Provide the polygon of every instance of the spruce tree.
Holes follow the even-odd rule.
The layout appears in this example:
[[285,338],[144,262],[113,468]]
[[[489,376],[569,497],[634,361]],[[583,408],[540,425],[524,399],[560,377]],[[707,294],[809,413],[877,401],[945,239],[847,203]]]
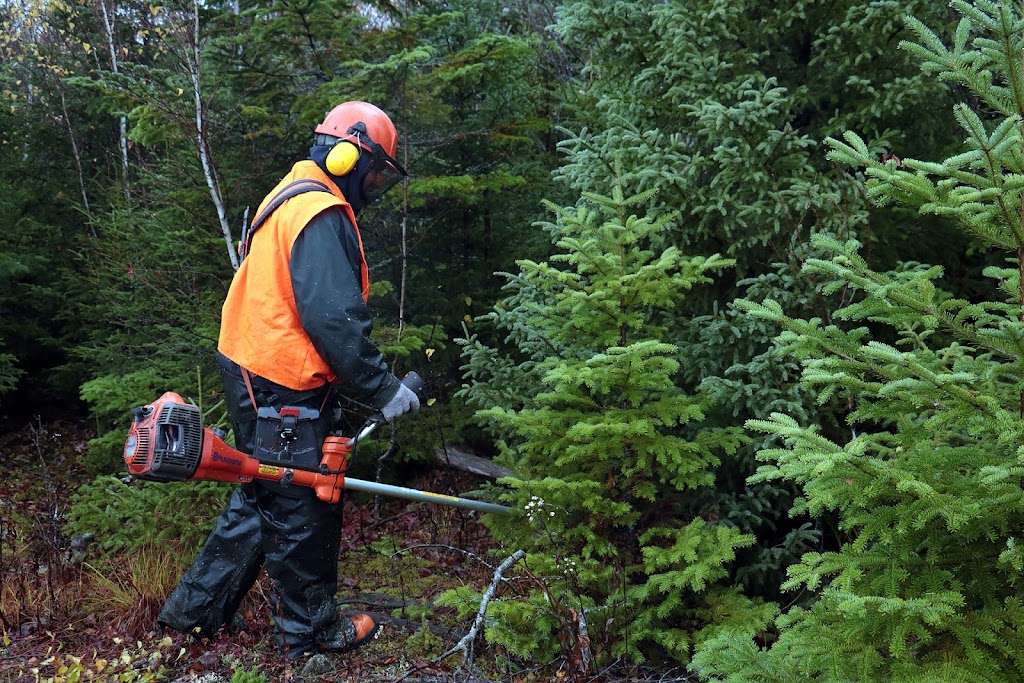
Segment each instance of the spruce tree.
[[846,439],[829,438],[813,423],[780,413],[748,423],[753,430],[769,435],[777,446],[759,452],[763,464],[753,481],[792,481],[802,489],[793,511],[836,516],[844,543],[833,552],[808,553],[789,572],[788,588],[814,594],[814,603],[785,612],[764,629],[777,635],[769,647],[758,647],[751,633],[721,634],[705,643],[694,665],[705,679],[735,681],[1020,681],[1024,676],[1024,607],[1016,589],[1024,571],[1022,550],[1024,433],[1024,226],[1022,222],[1024,86],[1024,18],[1017,3],[955,0],[951,4],[961,18],[950,45],[918,19],[907,19],[916,37],[900,46],[920,61],[922,72],[956,87],[965,99],[953,109],[963,143],[956,153],[936,161],[882,159],[853,131],[828,141],[832,160],[864,171],[868,194],[877,205],[893,204],[942,218],[968,235],[973,249],[988,254],[992,263],[978,275],[985,284],[969,299],[952,293],[944,268],[909,261],[888,272],[870,267],[860,242],[819,236],[815,243],[829,258],[809,259],[803,269],[821,283],[823,293],[845,291],[853,301],[826,320],[793,316],[774,300],[742,304],[750,316],[783,325],[779,349],[801,360],[803,382],[825,400],[834,395],[851,406]]
[[[946,12],[944,5],[920,0],[864,3],[856,0],[773,3],[754,0],[701,0],[694,2],[580,0],[561,7],[557,29],[568,47],[588,56],[581,79],[570,96],[577,109],[572,132],[562,146],[568,157],[556,175],[575,191],[605,192],[615,158],[621,158],[626,194],[658,189],[650,202],[662,210],[679,211],[686,218],[659,237],[661,245],[676,245],[688,253],[721,253],[737,262],[710,287],[680,303],[669,326],[669,339],[678,347],[684,387],[702,387],[713,400],[707,420],[723,427],[779,410],[806,418],[816,415],[830,434],[841,430],[842,404],[814,407],[812,396],[798,387],[797,365],[777,360],[770,351],[777,326],[739,314],[730,303],[736,296],[773,297],[792,311],[826,317],[841,304],[838,296],[821,296],[799,266],[805,259],[820,256],[807,237],[821,232],[870,244],[873,259],[889,262],[919,239],[926,227],[902,229],[889,214],[875,214],[869,223],[863,192],[848,174],[826,162],[821,139],[847,125],[860,125],[872,136],[876,147],[903,155],[933,149],[950,120],[944,86],[920,74],[908,56],[890,49],[906,33],[900,17],[913,10],[940,26]],[[756,469],[754,442],[720,468],[717,486],[702,493],[694,504],[758,536],[759,543],[748,551],[737,568],[747,588],[772,596],[784,568],[808,547],[832,542],[828,524],[785,518],[793,488],[785,483],[746,484],[746,477]],[[924,241],[942,259],[952,231],[939,226],[943,237]]]
[[68,415],[75,411],[76,390],[85,372],[69,355],[68,348],[80,339],[78,327],[66,304],[78,289],[72,281],[82,265],[77,252],[96,235],[88,202],[100,198],[107,170],[101,160],[104,142],[111,140],[103,126],[110,121],[87,95],[67,85],[66,77],[88,69],[88,57],[79,38],[68,31],[80,19],[78,7],[60,3],[23,2],[0,5],[0,23],[5,27],[0,38],[0,167],[0,220],[5,238],[0,253],[0,394],[6,394],[0,422],[21,419],[20,410],[42,411],[56,401]]
[[680,436],[680,427],[702,421],[707,402],[703,395],[684,392],[675,382],[679,369],[676,348],[666,340],[666,321],[674,306],[730,263],[721,257],[686,257],[677,247],[653,247],[679,217],[671,214],[637,215],[636,209],[649,203],[652,193],[625,197],[617,186],[609,197],[587,192],[573,208],[550,206],[556,221],[543,224],[556,249],[547,261],[520,260],[518,273],[507,275],[506,296],[486,318],[506,335],[512,350],[505,355],[474,338],[463,340],[467,386],[462,393],[481,410],[476,415],[500,440],[501,460],[518,474],[506,480],[509,501],[527,516],[490,521],[504,545],[526,549],[528,571],[544,579],[519,602],[497,607],[491,637],[519,654],[550,654],[557,630],[576,635],[562,646],[566,657],[591,643],[607,643],[605,656],[625,656],[635,662],[651,657],[687,660],[694,624],[718,621],[738,599],[722,582],[737,549],[752,543],[752,538],[714,519],[694,515],[685,501],[692,491],[714,485],[713,469],[741,440],[735,429],[705,429],[689,439]]

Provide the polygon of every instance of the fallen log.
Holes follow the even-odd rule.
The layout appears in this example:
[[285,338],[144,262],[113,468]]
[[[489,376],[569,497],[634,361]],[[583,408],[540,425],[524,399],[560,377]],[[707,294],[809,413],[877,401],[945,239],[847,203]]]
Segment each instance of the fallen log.
[[464,450],[450,446],[443,446],[435,451],[434,456],[435,461],[439,464],[493,479],[517,476],[513,471],[485,458],[474,455]]

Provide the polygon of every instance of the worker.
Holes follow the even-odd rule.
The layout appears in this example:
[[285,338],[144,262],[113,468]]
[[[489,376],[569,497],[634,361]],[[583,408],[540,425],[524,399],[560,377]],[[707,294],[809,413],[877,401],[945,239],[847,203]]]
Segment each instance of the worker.
[[[365,404],[387,422],[419,408],[417,394],[399,382],[370,338],[372,322],[367,309],[368,272],[356,215],[407,175],[396,161],[397,131],[389,116],[372,104],[355,101],[337,105],[316,128],[308,160],[299,161],[262,203],[242,248],[249,247],[224,300],[217,358],[236,447],[265,461],[277,457],[305,468],[319,465],[320,447],[337,417],[337,397]],[[263,566],[271,582],[271,608],[280,648],[291,659],[318,652],[345,652],[373,638],[378,627],[369,615],[340,616],[333,597],[337,588],[342,508],[319,500],[312,489],[258,480],[235,489],[207,542],[157,616],[158,624],[186,634],[208,635],[239,620],[235,612]],[[282,439],[264,438],[264,433],[281,435],[281,422],[257,417],[257,408],[304,407],[313,418],[292,426],[303,438],[292,443],[316,443],[315,449],[281,447]]]

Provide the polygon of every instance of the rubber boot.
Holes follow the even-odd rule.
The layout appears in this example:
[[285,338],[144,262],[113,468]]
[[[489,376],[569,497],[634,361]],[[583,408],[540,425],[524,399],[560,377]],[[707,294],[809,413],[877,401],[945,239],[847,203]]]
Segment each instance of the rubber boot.
[[366,613],[340,617],[335,626],[322,632],[318,638],[319,647],[321,652],[346,652],[354,649],[364,644],[374,638],[378,631],[378,626],[371,616]]

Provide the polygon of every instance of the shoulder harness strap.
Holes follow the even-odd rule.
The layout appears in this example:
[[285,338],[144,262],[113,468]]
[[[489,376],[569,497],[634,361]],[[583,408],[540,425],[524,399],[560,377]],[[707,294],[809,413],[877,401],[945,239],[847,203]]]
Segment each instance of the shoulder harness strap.
[[307,192],[314,191],[332,193],[327,185],[314,179],[302,179],[291,182],[278,192],[259,215],[255,217],[249,229],[242,239],[240,256],[243,260],[250,250],[252,238],[254,234],[277,208],[290,198]]

